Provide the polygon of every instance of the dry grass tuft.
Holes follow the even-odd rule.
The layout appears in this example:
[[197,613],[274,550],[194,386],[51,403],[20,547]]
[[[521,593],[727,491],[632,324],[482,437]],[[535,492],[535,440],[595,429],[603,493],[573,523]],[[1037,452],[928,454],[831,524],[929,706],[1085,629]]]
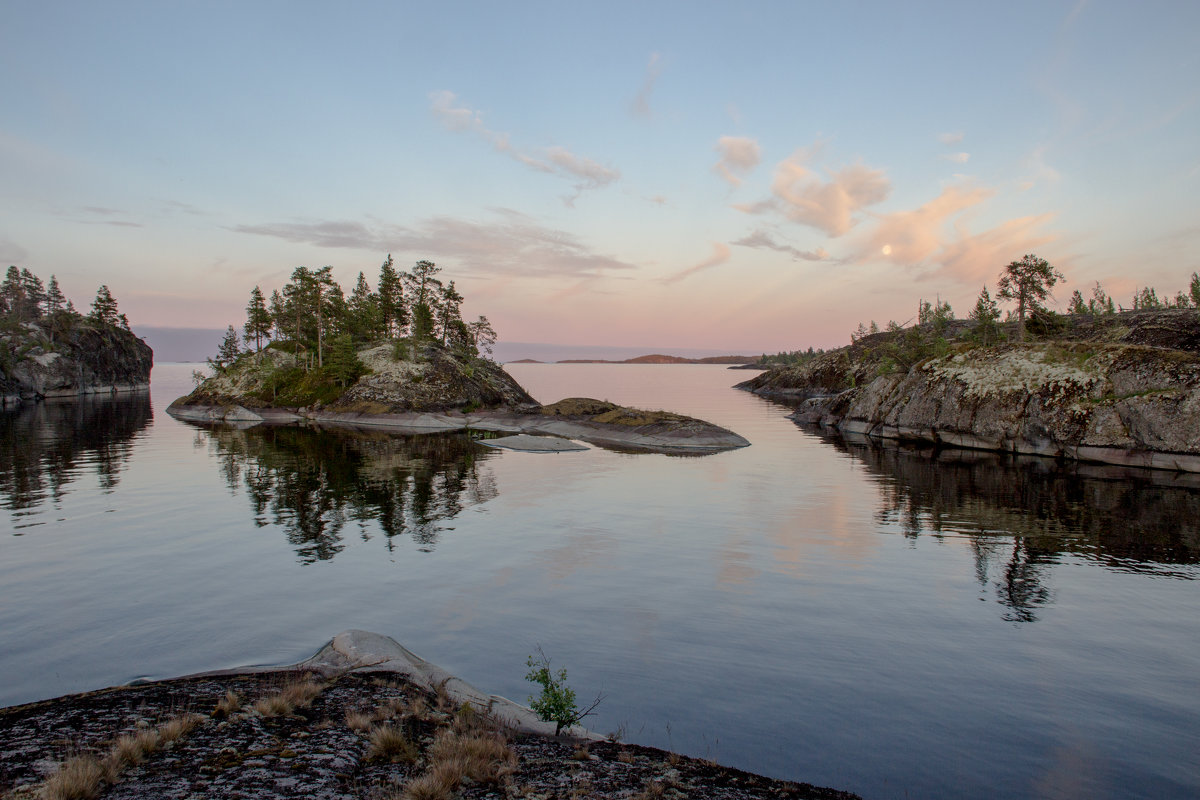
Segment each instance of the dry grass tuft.
[[577,747],[573,753],[572,758],[579,761],[585,761],[590,759],[590,752],[585,744],[584,744]]
[[142,730],[135,733],[120,736],[114,741],[105,757],[100,761],[104,779],[110,783],[115,783],[121,773],[127,766],[139,764],[160,745],[160,733],[156,730]]
[[654,780],[648,780],[644,785],[642,792],[634,796],[634,800],[656,800],[665,796],[666,788],[662,782]]
[[632,754],[630,751],[622,749],[616,756],[617,761],[628,764],[633,763],[634,759]]
[[670,752],[667,756],[667,764],[673,767],[678,766],[681,761],[681,757],[678,753]]
[[84,800],[98,796],[100,792],[105,771],[99,760],[90,755],[78,755],[70,758],[62,764],[59,770],[45,781],[42,796],[46,800]]
[[404,800],[450,800],[457,781],[444,772],[434,768],[411,780],[398,797]]
[[429,757],[435,766],[445,764],[448,773],[458,775],[457,782],[466,777],[478,782],[496,782],[512,772],[517,758],[507,746],[506,740],[499,734],[479,732],[467,735],[457,735],[451,732],[442,732],[435,740],[429,750]]
[[159,746],[169,744],[186,735],[202,721],[202,717],[196,714],[184,714],[170,719],[158,727],[157,732],[160,741]]
[[417,747],[410,741],[401,728],[391,725],[380,725],[371,729],[369,737],[370,746],[367,755],[368,759],[388,760],[393,762],[414,763],[419,755]]
[[243,701],[240,695],[232,690],[227,690],[226,694],[219,700],[213,712],[212,716],[218,719],[227,717],[241,710],[243,706]]
[[374,716],[366,712],[351,710],[347,710],[345,714],[345,721],[348,728],[355,731],[361,732],[369,730],[374,722]]
[[284,685],[278,693],[262,698],[254,704],[253,709],[265,717],[289,715],[299,708],[307,708],[313,700],[324,688],[323,684],[311,679],[300,679]]

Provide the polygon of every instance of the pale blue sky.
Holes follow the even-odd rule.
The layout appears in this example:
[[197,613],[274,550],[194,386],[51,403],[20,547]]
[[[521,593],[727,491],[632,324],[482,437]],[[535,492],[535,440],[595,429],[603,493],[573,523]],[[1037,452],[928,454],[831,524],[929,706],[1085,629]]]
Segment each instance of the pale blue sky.
[[363,269],[372,283],[389,250],[402,266],[429,257],[456,278],[471,314],[487,313],[506,340],[767,350],[841,343],[860,320],[908,319],[919,298],[940,294],[964,314],[983,283],[1028,251],[1047,257],[1069,276],[1060,299],[1099,280],[1122,301],[1147,282],[1172,295],[1200,265],[1200,3],[462,3],[0,2],[0,261],[55,275],[81,307],[105,281],[135,324],[220,327],[238,322],[251,287],[278,288],[295,266],[331,264],[345,286]]

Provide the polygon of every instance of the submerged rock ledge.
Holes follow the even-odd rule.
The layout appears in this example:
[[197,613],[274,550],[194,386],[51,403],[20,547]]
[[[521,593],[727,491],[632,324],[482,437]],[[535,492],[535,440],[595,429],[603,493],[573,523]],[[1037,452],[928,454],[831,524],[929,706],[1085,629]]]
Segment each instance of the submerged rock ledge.
[[295,410],[271,408],[249,408],[239,405],[185,405],[176,402],[166,410],[171,416],[187,421],[209,424],[230,424],[238,426],[313,424],[329,426],[380,430],[400,434],[423,434],[475,430],[501,433],[543,435],[583,441],[613,448],[648,452],[701,454],[749,446],[749,442],[738,434],[707,422],[677,415],[659,419],[649,419],[642,424],[597,421],[585,415],[559,415],[544,413],[540,408],[526,412],[501,410],[375,413],[329,410]]
[[[606,740],[580,728],[558,737],[526,707],[480,691],[381,635],[347,630],[309,659],[286,667],[246,667],[107,689],[0,709],[0,793],[12,800],[64,795],[60,789],[68,778],[80,798],[102,792],[105,798],[169,797],[351,800],[364,797],[395,800],[437,782],[441,797],[481,798],[554,797],[702,797],[741,800],[776,798],[852,800],[858,796],[812,785],[772,779],[652,748]],[[469,767],[456,759],[456,752],[480,755]]]

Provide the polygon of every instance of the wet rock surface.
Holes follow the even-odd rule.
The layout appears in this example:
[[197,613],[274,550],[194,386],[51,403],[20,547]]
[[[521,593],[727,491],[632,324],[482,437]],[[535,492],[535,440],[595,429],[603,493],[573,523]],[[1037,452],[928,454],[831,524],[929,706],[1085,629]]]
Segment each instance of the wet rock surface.
[[[495,775],[478,781],[466,776],[444,796],[467,798],[853,798],[849,793],[762,777],[646,747],[526,733],[501,725],[495,730],[444,692],[421,687],[401,673],[384,672],[325,675],[290,670],[196,677],[104,690],[0,710],[0,792],[11,798],[36,798],[64,761],[73,756],[107,753],[117,737],[151,729],[180,714],[198,714],[198,722],[185,734],[96,785],[97,796],[105,798],[388,798],[401,796],[408,785],[430,772],[440,739],[473,728],[504,740],[509,751]],[[308,703],[285,711],[271,710],[262,701],[285,692],[299,680],[311,681],[319,688]],[[399,731],[412,746],[383,753],[373,744],[374,731],[384,725]],[[233,692],[241,707],[220,712],[218,705]]]

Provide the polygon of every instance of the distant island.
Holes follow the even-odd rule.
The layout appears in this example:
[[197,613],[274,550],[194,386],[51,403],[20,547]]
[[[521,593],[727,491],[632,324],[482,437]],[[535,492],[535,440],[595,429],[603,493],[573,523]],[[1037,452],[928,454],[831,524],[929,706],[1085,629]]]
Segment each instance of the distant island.
[[154,355],[150,347],[130,331],[128,321],[106,285],[101,285],[87,315],[77,312],[72,301],[64,296],[53,274],[48,284],[29,270],[10,266],[0,287],[0,404],[7,407],[53,398],[147,390]]
[[697,358],[690,358],[660,354],[651,354],[622,360],[598,359],[566,359],[553,362],[547,362],[534,359],[518,359],[506,363],[516,363],[601,364],[714,364],[742,365],[757,364],[760,360],[759,356],[742,356],[738,355]]
[[[354,291],[347,298],[327,267],[316,270],[297,267],[288,284],[268,297],[256,286],[251,293],[241,334],[230,325],[217,354],[209,360],[213,374],[194,373],[196,389],[172,403],[167,412],[178,418],[201,423],[338,425],[409,433],[474,430],[573,438],[616,447],[660,451],[711,452],[748,445],[747,440],[717,425],[668,412],[629,409],[586,398],[575,398],[541,407],[489,354],[497,336],[486,316],[467,323],[459,314],[463,298],[452,280],[444,284],[434,263],[420,260],[407,272],[397,270],[390,255],[382,266],[375,290],[360,271]],[[555,450],[553,443],[522,441],[532,450]]]
[[956,319],[948,303],[921,303],[916,325],[859,326],[848,346],[825,352],[810,352],[740,384],[738,388],[796,404],[795,421],[860,436],[1200,473],[1200,277],[1193,272],[1190,291],[1166,303],[1149,286],[1136,293],[1132,310],[1119,309],[1097,282],[1088,301],[1075,290],[1067,314],[1053,313],[1041,303],[1062,276],[1043,260],[1030,254],[1001,273],[998,298],[1015,300],[1018,310],[1004,323],[986,286],[967,320]]

